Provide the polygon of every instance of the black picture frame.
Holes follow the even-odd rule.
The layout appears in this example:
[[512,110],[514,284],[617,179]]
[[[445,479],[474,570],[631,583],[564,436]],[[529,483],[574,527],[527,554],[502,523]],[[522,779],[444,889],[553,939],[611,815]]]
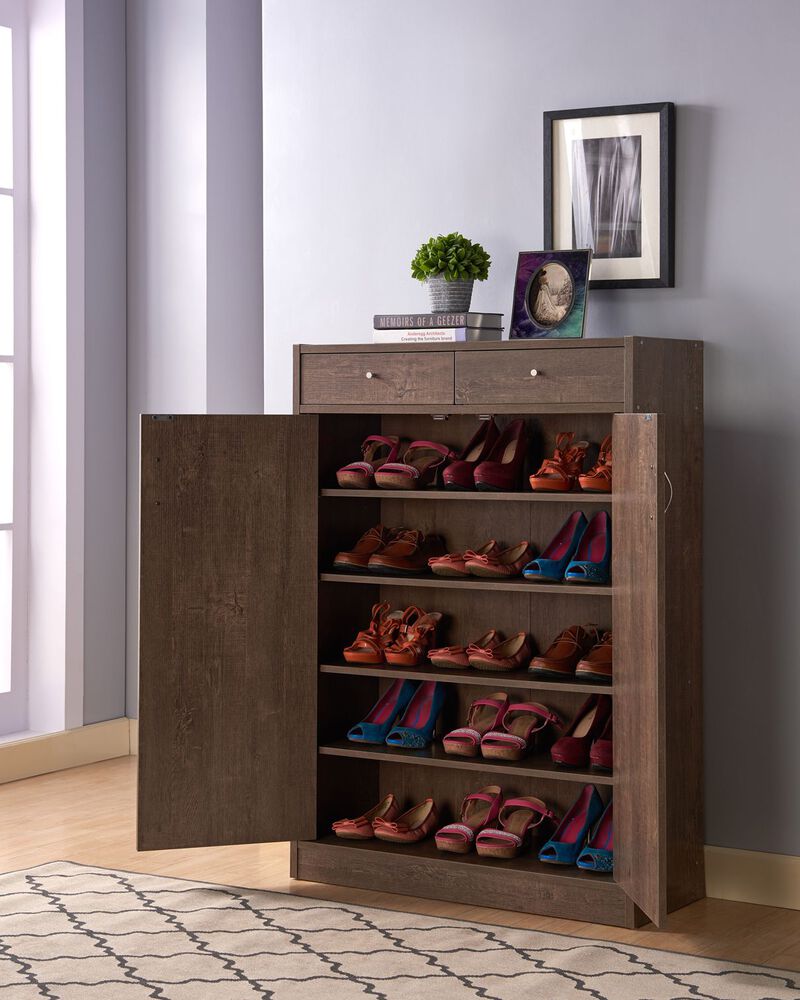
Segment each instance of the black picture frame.
[[553,126],[556,121],[593,117],[627,116],[657,113],[659,117],[659,276],[654,278],[590,279],[590,289],[663,288],[675,286],[675,103],[662,102],[617,106],[600,107],[543,112],[544,136],[543,150],[544,206],[544,248],[554,250],[553,185]]

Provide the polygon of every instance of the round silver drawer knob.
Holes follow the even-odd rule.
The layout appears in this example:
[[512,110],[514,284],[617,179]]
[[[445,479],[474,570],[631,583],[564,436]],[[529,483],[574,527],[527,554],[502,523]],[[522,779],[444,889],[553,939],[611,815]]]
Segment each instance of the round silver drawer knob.
[[538,370],[534,368],[535,369],[531,369],[530,373],[531,377],[535,377],[539,374]]
[[366,379],[371,379],[375,376],[374,375],[372,371],[367,371],[365,375]]

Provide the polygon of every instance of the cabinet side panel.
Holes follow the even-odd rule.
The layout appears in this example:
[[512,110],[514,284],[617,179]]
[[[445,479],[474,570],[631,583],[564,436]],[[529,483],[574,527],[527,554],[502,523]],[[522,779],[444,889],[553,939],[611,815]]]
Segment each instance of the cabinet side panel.
[[664,626],[663,487],[660,457],[662,445],[658,415],[617,414],[614,419],[613,578],[614,662],[614,762],[615,768],[614,829],[615,876],[630,898],[657,924],[662,924],[666,915],[666,782],[664,668]]
[[702,585],[703,461],[703,342],[633,338],[630,357],[627,410],[659,412],[664,434],[663,468],[669,479],[666,492],[670,505],[665,517],[665,605],[667,812],[667,879],[668,911],[688,904],[705,896],[704,841],[703,689]]
[[316,678],[317,422],[315,417],[219,416],[181,416],[159,419],[145,416],[142,427],[141,579],[140,626],[140,722],[138,840],[140,850],[284,840],[315,836],[316,726]]

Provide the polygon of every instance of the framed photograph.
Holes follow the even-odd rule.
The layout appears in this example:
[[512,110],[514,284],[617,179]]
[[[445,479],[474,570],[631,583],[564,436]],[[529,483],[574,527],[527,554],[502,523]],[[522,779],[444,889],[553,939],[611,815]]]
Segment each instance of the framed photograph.
[[544,241],[547,249],[560,250],[589,248],[593,251],[590,279],[591,288],[674,287],[675,105],[669,102],[549,112],[544,113]]
[[524,251],[519,253],[515,282],[509,339],[560,338],[579,338],[583,336],[585,322],[588,281],[592,250],[568,250],[564,251]]

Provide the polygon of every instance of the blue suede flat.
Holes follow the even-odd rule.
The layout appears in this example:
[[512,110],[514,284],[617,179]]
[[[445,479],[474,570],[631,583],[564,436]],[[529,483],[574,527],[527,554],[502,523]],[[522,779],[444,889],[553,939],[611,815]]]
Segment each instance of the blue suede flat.
[[603,803],[594,785],[586,785],[578,798],[566,814],[552,837],[541,849],[538,856],[540,861],[562,865],[574,865],[586,841],[588,832],[595,824],[603,811]]
[[611,520],[607,511],[599,511],[591,520],[583,533],[573,559],[567,567],[564,576],[565,582],[601,585],[608,584],[610,577],[611,551]]
[[414,695],[415,685],[409,680],[397,679],[373,707],[363,721],[353,726],[347,733],[348,740],[373,744],[383,744],[394,723],[405,710]]
[[574,511],[568,518],[539,557],[529,562],[523,569],[523,576],[527,579],[540,582],[562,582],[566,569],[577,549],[582,536],[587,526],[587,520],[582,511]]
[[582,850],[577,860],[577,867],[587,871],[602,872],[613,872],[613,831],[612,802],[609,803],[590,837],[586,847]]
[[399,724],[388,733],[385,740],[387,745],[411,749],[422,749],[428,746],[432,740],[436,722],[444,704],[445,696],[445,686],[438,682],[425,681],[419,684]]

